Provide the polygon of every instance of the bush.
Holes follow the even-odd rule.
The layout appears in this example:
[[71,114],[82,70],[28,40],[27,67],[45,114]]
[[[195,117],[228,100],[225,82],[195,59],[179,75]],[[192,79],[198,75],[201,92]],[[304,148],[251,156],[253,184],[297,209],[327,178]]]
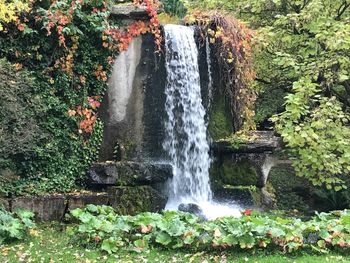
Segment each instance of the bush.
[[7,243],[16,240],[20,240],[24,238],[30,229],[34,228],[35,224],[33,223],[32,218],[34,217],[34,213],[24,210],[19,210],[14,213],[7,212],[0,206],[0,244]]
[[291,252],[304,249],[313,249],[319,252],[325,252],[330,249],[350,249],[350,210],[316,214],[313,218],[305,222],[295,218],[281,218],[277,216],[253,213],[249,210],[244,211],[241,218],[227,217],[205,222],[191,214],[179,212],[167,211],[162,214],[144,213],[134,216],[118,216],[111,207],[89,205],[84,209],[72,210],[71,215],[79,221],[79,225],[70,229],[75,241],[79,240],[83,244],[97,247],[102,250],[112,254],[122,247],[138,251],[147,249],[151,246],[159,246],[171,249],[182,248],[189,248],[195,250],[230,248],[235,248],[244,250],[257,249],[280,249],[286,252]]

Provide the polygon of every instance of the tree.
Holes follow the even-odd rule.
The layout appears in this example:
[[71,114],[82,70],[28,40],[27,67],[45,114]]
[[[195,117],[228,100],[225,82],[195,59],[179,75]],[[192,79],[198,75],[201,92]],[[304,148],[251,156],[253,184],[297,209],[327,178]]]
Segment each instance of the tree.
[[[220,1],[207,0],[200,3],[192,0],[186,0],[187,8],[191,9],[199,7],[220,8],[231,12],[255,29],[255,50],[254,63],[257,75],[255,84],[260,93],[257,105],[259,121],[266,120],[275,113],[280,113],[272,118],[276,126],[276,131],[280,133],[293,154],[297,159],[294,163],[298,175],[307,177],[315,184],[337,185],[337,190],[342,182],[341,177],[349,174],[350,152],[349,141],[350,137],[348,124],[350,104],[350,0],[256,0]],[[285,101],[278,99],[274,106],[263,101],[273,102],[272,98],[275,94],[286,95]],[[267,107],[272,107],[274,111],[263,109]]]

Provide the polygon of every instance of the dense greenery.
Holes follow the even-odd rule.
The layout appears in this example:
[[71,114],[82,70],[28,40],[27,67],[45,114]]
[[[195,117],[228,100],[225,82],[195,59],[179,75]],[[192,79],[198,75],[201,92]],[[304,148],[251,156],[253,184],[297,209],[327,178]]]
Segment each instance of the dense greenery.
[[131,252],[127,250],[121,250],[116,254],[109,255],[97,249],[89,248],[82,248],[78,243],[72,243],[65,230],[66,225],[57,223],[39,224],[37,229],[28,236],[25,242],[20,242],[0,245],[0,261],[5,263],[24,262],[65,262],[69,263],[84,262],[89,262],[93,263],[102,262],[114,263],[137,262],[181,262],[185,263],[190,262],[196,263],[213,262],[240,262],[279,263],[286,262],[290,263],[297,262],[304,263],[349,262],[350,258],[347,254],[341,255],[333,253],[326,254],[312,253],[307,254],[303,253],[293,255],[280,253],[271,253],[264,251],[254,253],[253,251],[244,252],[223,250],[221,251],[209,251],[196,252],[189,250],[184,250],[178,251],[163,249],[152,249],[144,253]]
[[[66,192],[83,186],[84,177],[91,162],[97,159],[103,130],[102,124],[97,115],[97,111],[107,86],[107,80],[115,57],[118,52],[127,48],[132,38],[143,33],[151,32],[155,35],[156,45],[160,45],[160,32],[153,1],[147,1],[146,5],[152,22],[148,23],[136,21],[128,25],[120,26],[120,21],[113,19],[108,11],[109,1],[100,0],[90,1],[79,0],[61,1],[20,1],[14,0],[6,2],[0,1],[0,57],[4,58],[1,62],[1,76],[0,93],[3,99],[1,103],[1,122],[0,141],[2,142],[0,164],[0,195],[8,195],[39,194],[47,192]],[[136,6],[142,1],[135,1]]]
[[229,248],[238,248],[243,250],[258,249],[267,249],[271,250],[280,249],[285,252],[291,252],[304,249],[312,249],[319,252],[326,252],[330,249],[337,249],[344,250],[350,248],[350,215],[347,210],[318,214],[308,221],[303,222],[299,219],[291,218],[284,218],[253,213],[249,210],[244,211],[242,217],[238,218],[228,217],[205,222],[193,215],[185,213],[167,211],[162,214],[144,213],[133,217],[117,215],[111,207],[89,205],[84,209],[76,209],[70,214],[79,221],[79,226],[72,229],[72,237],[86,245],[95,246],[109,253],[116,252],[121,248],[130,248],[131,250],[142,251],[154,246],[159,246],[171,249],[190,248],[195,250]]
[[13,213],[7,212],[4,208],[0,206],[0,244],[11,242],[11,241],[24,239],[28,233],[29,230],[34,228],[36,226],[32,220],[34,216],[33,212],[23,210],[19,210]]
[[[337,191],[344,185],[343,176],[349,176],[349,128],[348,124],[350,89],[350,28],[349,24],[350,14],[350,2],[343,0],[329,1],[307,0],[303,1],[295,0],[280,0],[216,1],[210,0],[200,1],[184,0],[185,6],[195,14],[197,9],[212,9],[217,8],[235,15],[247,23],[255,30],[254,39],[254,62],[256,73],[255,86],[260,92],[260,97],[257,104],[257,119],[264,128],[269,117],[277,113],[281,113],[272,119],[276,124],[276,128],[292,151],[297,160],[294,164],[298,174],[307,178],[317,185],[324,184],[328,187],[336,187]],[[281,99],[287,95],[286,100]]]
[[[100,138],[101,129],[96,129],[93,135],[91,130],[82,125],[82,121],[89,121],[94,115],[96,104],[92,104],[94,96],[101,96],[106,88],[106,75],[110,67],[107,58],[113,54],[113,50],[103,47],[102,30],[103,32],[107,14],[99,9],[94,13],[92,8],[103,8],[103,1],[95,1],[92,5],[86,4],[82,5],[75,1],[58,1],[51,5],[45,1],[32,1],[31,11],[18,14],[19,18],[15,23],[4,24],[4,29],[0,36],[0,56],[5,57],[13,63],[12,77],[7,83],[25,82],[27,78],[20,80],[29,71],[31,81],[27,84],[32,90],[21,89],[17,94],[18,107],[8,99],[6,109],[2,107],[2,113],[8,115],[11,109],[17,112],[12,118],[25,131],[16,130],[9,120],[4,124],[5,130],[13,129],[12,133],[13,139],[10,147],[3,149],[5,160],[1,164],[0,170],[9,171],[21,179],[8,182],[1,188],[1,192],[7,195],[12,195],[28,193],[33,194],[57,191],[69,191],[77,187],[78,180],[83,177],[89,164],[97,157],[96,152]],[[33,134],[41,139],[27,138],[30,148],[19,145],[21,136],[24,131],[28,134]],[[78,106],[84,114],[70,117],[69,110],[75,110]],[[6,99],[11,97],[11,92],[5,84],[3,92]],[[59,21],[51,20],[54,13]],[[10,143],[7,137],[2,138]],[[97,121],[93,125],[100,126]],[[26,120],[26,125],[21,124]],[[34,123],[40,123],[40,127]]]

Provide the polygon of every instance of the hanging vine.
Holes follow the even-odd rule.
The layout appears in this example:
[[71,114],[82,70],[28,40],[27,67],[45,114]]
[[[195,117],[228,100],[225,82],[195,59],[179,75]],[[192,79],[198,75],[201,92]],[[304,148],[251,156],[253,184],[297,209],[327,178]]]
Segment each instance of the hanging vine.
[[236,131],[254,129],[255,125],[253,119],[254,115],[253,104],[256,98],[256,92],[250,87],[255,76],[253,68],[251,42],[253,32],[241,22],[230,15],[217,11],[204,12],[200,11],[194,11],[191,15],[185,18],[185,21],[190,24],[195,24],[199,26],[203,38],[208,37],[212,46],[213,46],[220,66],[221,79],[222,83],[225,88],[225,96],[229,99],[231,112],[234,122],[234,127]]

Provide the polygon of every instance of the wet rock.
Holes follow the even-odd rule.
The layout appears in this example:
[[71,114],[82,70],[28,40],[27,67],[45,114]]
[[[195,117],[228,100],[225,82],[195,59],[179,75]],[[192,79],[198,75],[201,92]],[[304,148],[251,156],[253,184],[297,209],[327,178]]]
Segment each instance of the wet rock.
[[69,194],[67,195],[68,203],[68,210],[71,211],[77,208],[83,208],[87,205],[89,204],[98,205],[108,205],[109,201],[107,193],[103,192],[99,192],[101,193],[87,193]]
[[107,190],[110,204],[119,214],[128,215],[134,215],[143,212],[158,212],[162,211],[165,207],[167,200],[151,187],[149,186],[136,186],[132,187],[126,186],[117,186],[115,187],[109,187]]
[[35,213],[35,218],[40,221],[55,220],[61,220],[64,216],[66,208],[66,201],[65,196],[61,195],[54,195],[52,196],[30,197],[21,197],[12,199],[12,211],[15,211],[17,209],[24,209],[32,211]]
[[260,193],[259,192],[260,190],[254,187],[240,186],[231,186],[227,185],[215,190],[214,194],[216,199],[225,203],[234,201],[237,204],[244,207],[248,207],[259,206],[259,200],[256,200],[256,195]]
[[275,207],[276,201],[274,193],[272,193],[271,189],[270,191],[266,188],[268,187],[265,187],[261,188],[261,204],[262,208],[269,210],[269,209],[273,209]]
[[143,185],[147,185],[165,182],[168,179],[172,177],[172,169],[171,165],[167,164],[159,164],[145,163],[122,161],[124,162],[113,162],[97,163],[90,169],[89,174],[90,180],[90,184],[109,185],[132,186]]
[[207,219],[203,213],[202,209],[198,205],[193,203],[189,203],[185,204],[186,203],[182,203],[178,206],[178,210],[184,212],[190,213],[195,215],[200,218],[204,220],[208,220]]

